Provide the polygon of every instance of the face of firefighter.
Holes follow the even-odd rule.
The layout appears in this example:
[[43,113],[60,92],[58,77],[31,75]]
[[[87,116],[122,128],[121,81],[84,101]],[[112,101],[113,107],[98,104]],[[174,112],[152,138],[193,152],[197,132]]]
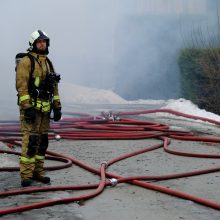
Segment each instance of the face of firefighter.
[[41,40],[43,39],[39,40],[36,42],[36,48],[40,51],[45,51],[47,47],[46,40]]

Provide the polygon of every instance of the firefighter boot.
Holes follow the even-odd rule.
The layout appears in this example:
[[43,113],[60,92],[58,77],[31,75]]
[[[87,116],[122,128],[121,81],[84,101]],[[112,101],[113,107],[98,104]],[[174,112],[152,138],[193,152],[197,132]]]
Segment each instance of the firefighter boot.
[[36,174],[33,174],[33,175],[32,179],[39,182],[47,184],[50,183],[50,177],[40,175]]
[[25,179],[21,181],[21,185],[22,187],[26,187],[31,186],[31,182],[32,183],[30,179]]

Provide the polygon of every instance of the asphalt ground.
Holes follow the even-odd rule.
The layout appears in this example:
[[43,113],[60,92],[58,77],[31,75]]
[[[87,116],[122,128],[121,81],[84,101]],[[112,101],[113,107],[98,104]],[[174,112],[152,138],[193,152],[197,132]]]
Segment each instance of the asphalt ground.
[[[94,198],[87,201],[83,201],[62,205],[58,205],[4,216],[0,219],[54,219],[99,220],[103,219],[108,220],[116,219],[125,220],[132,220],[136,219],[143,220],[147,219],[152,220],[172,220],[182,219],[215,220],[220,219],[220,211],[197,204],[191,201],[185,200],[129,184],[128,183],[119,184],[114,187],[106,187],[103,193]],[[170,173],[175,173],[217,167],[220,163],[218,159],[207,159],[177,156],[166,153],[162,148],[154,151],[139,155],[119,162],[109,167],[108,171],[116,173],[124,176],[141,175],[162,175]],[[93,167],[98,168],[102,162],[113,158],[122,154],[153,145],[161,141],[153,138],[145,140],[95,141],[69,141],[63,140],[50,142],[49,150],[72,156],[85,163]],[[208,199],[220,202],[220,173],[213,173],[197,176],[156,182],[157,184],[185,192]],[[51,177],[51,185],[78,185],[99,182],[99,176],[93,174],[73,164],[72,167],[56,171],[47,171],[47,175]],[[219,136],[220,132],[220,128],[203,122],[194,122],[183,119],[175,119],[157,115],[147,117],[143,116],[137,117],[140,119],[155,121],[168,124],[177,129],[191,130],[199,135],[208,136]],[[50,199],[67,197],[85,194],[92,190],[86,190],[84,191],[68,191],[35,193],[27,195],[9,196],[11,197],[1,198],[0,209],[37,202]],[[173,140],[170,146],[174,149],[200,153],[211,153],[215,154],[220,153],[220,144]],[[1,191],[20,188],[20,180],[18,172],[5,172],[1,174],[0,187]],[[3,155],[10,159],[11,164],[18,164],[18,157],[13,155]],[[46,161],[46,165],[58,164],[59,162]],[[34,182],[34,186],[44,186],[42,184]]]

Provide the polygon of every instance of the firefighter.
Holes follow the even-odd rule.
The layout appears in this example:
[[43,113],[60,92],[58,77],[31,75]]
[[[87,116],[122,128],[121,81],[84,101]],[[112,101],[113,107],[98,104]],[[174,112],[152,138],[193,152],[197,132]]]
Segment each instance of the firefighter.
[[18,93],[18,101],[20,113],[20,119],[22,135],[22,145],[20,161],[20,166],[21,186],[26,187],[31,185],[33,180],[41,182],[46,184],[50,183],[50,178],[44,175],[44,169],[43,169],[46,151],[48,147],[48,134],[51,110],[53,114],[54,121],[59,121],[62,115],[60,99],[58,91],[58,83],[60,79],[59,75],[55,73],[52,63],[47,56],[49,52],[48,48],[50,45],[50,40],[46,33],[40,30],[36,30],[31,34],[29,42],[30,47],[29,47],[27,55],[22,58],[16,67],[16,89]]

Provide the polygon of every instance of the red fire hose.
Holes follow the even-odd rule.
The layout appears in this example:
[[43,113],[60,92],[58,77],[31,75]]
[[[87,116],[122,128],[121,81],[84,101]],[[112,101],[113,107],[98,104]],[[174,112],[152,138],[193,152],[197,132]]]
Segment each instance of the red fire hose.
[[[61,186],[39,187],[33,187],[22,189],[0,192],[0,196],[5,196],[38,192],[50,191],[69,190],[96,189],[88,194],[75,197],[71,197],[44,201],[28,205],[24,205],[8,209],[0,210],[0,215],[26,211],[32,209],[41,208],[53,205],[85,200],[96,196],[102,192],[106,186],[114,185],[122,183],[127,183],[135,185],[185,199],[191,200],[200,204],[216,209],[220,209],[220,203],[195,196],[190,194],[175,190],[152,183],[146,182],[146,180],[153,180],[157,181],[170,179],[187,177],[220,171],[220,167],[214,167],[202,170],[156,176],[136,176],[124,177],[113,173],[107,172],[107,168],[114,163],[133,156],[155,150],[162,147],[165,152],[181,156],[198,157],[219,158],[220,154],[205,154],[201,153],[197,154],[188,152],[180,152],[169,148],[170,139],[174,139],[220,143],[220,139],[213,137],[195,136],[190,132],[171,130],[168,125],[157,123],[148,122],[129,119],[118,119],[119,116],[145,114],[160,112],[167,112],[178,116],[205,121],[218,125],[220,125],[219,121],[209,119],[185,114],[168,109],[151,110],[130,112],[111,113],[109,118],[103,118],[103,115],[97,117],[82,114],[67,113],[70,115],[77,115],[81,118],[66,118],[59,123],[52,124],[50,139],[54,139],[58,133],[63,139],[74,140],[90,140],[137,139],[156,138],[162,140],[161,144],[159,144],[119,156],[101,164],[99,170],[85,164],[73,157],[50,151],[47,151],[48,159],[58,160],[65,163],[61,166],[52,167],[46,168],[50,170],[55,169],[60,169],[71,166],[72,163],[100,176],[100,184],[91,184],[76,186]],[[21,136],[18,123],[13,121],[5,123],[0,123],[0,140],[3,142],[18,145],[20,144]],[[1,168],[0,171],[14,171],[19,168],[8,168]],[[13,153],[19,155],[19,153],[12,151],[6,151],[0,150],[0,153]],[[110,181],[105,178],[112,178]]]

